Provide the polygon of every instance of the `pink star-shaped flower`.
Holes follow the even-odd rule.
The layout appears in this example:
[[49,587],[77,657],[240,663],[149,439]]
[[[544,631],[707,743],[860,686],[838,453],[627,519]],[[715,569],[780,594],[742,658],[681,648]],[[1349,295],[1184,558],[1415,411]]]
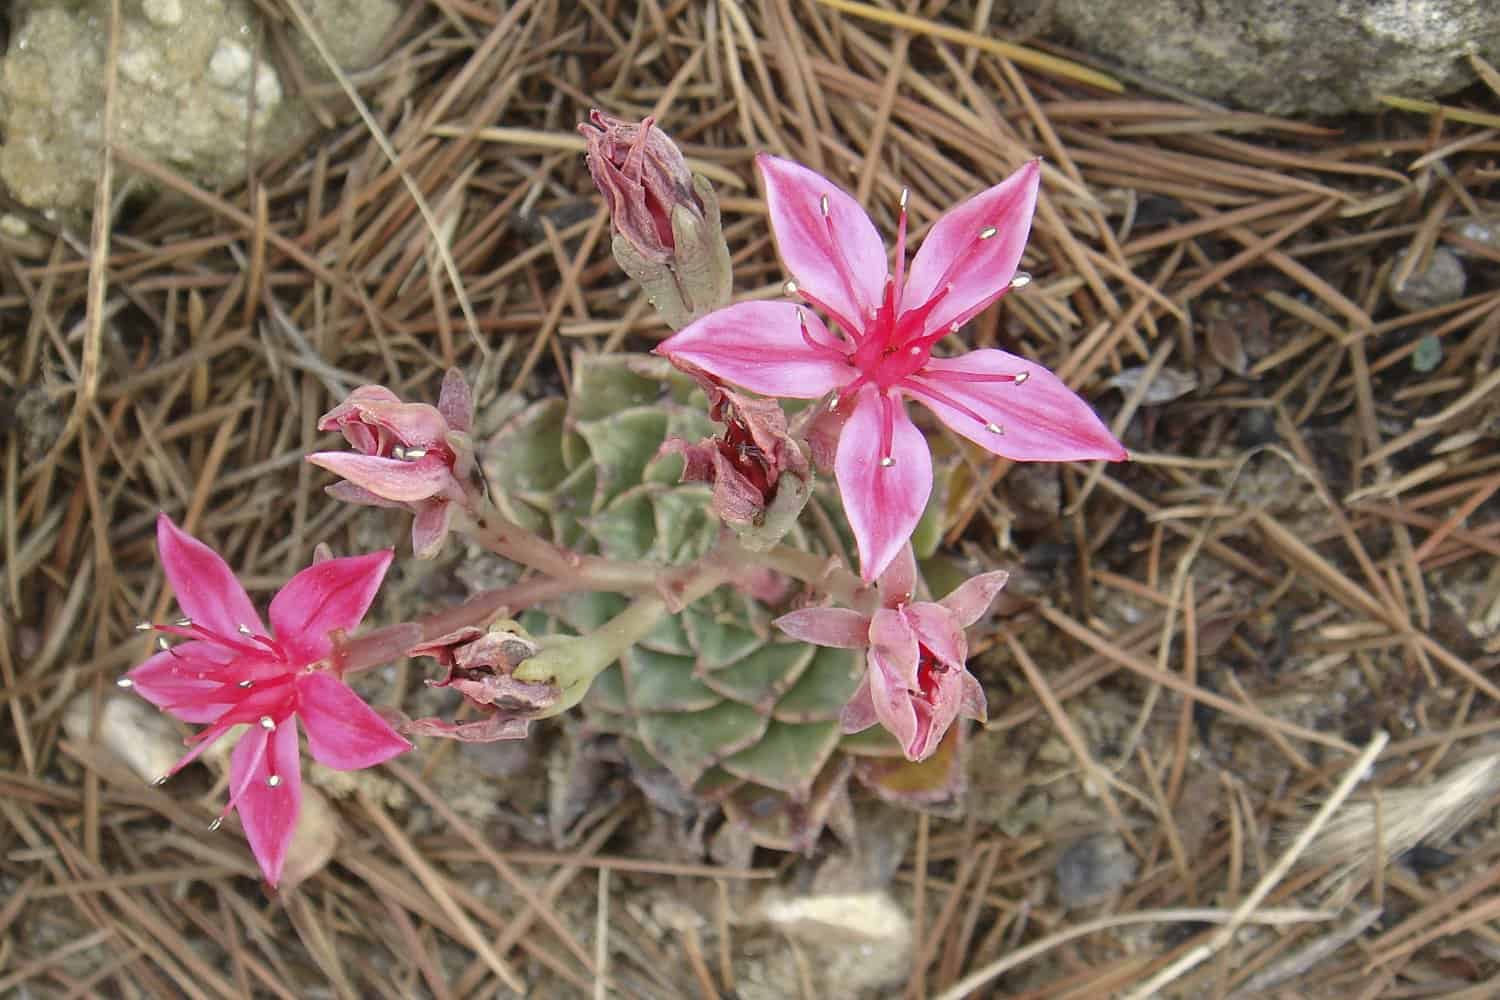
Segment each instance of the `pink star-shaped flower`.
[[906,270],[904,200],[897,233],[894,276],[889,272],[885,247],[872,221],[848,193],[807,167],[763,154],[756,160],[765,188],[771,224],[783,263],[793,279],[788,288],[832,318],[841,331],[836,337],[811,310],[790,302],[745,302],[723,308],[691,324],[658,346],[658,352],[764,395],[810,399],[836,392],[834,407],[846,415],[835,458],[836,477],[867,581],[879,577],[914,530],[932,490],[931,456],[924,438],[905,412],[906,397],[922,403],[952,430],[1000,457],[1026,461],[1123,460],[1127,453],[1084,401],[1043,366],[1001,350],[983,349],[952,357],[934,357],[936,345],[1010,289],[1028,235],[1040,180],[1039,163],[1031,161],[1009,178],[948,211],[935,223]]
[[840,608],[807,608],[782,616],[773,623],[791,637],[822,646],[867,649],[867,673],[840,717],[843,732],[856,733],[879,722],[899,740],[908,759],[919,762],[936,751],[949,727],[960,716],[984,721],[986,710],[984,690],[966,668],[967,644],[963,629],[981,618],[1008,578],[1006,572],[991,572],[971,578],[939,602],[912,601],[917,578],[911,547],[904,544],[878,582],[879,607],[870,615]]
[[171,625],[143,627],[189,640],[162,650],[129,672],[121,683],[185,722],[208,725],[189,740],[193,748],[160,781],[182,769],[233,727],[247,725],[231,755],[229,800],[215,827],[232,808],[239,813],[252,850],[269,884],[278,883],[301,805],[300,766],[296,720],[301,720],[313,758],[337,770],[354,770],[375,765],[411,748],[410,744],[335,675],[333,633],[354,629],[365,615],[392,558],[391,550],[318,562],[295,575],[271,600],[268,630],[228,565],[215,551],[182,531],[163,513],[157,521],[158,551],[168,580],[186,617]]

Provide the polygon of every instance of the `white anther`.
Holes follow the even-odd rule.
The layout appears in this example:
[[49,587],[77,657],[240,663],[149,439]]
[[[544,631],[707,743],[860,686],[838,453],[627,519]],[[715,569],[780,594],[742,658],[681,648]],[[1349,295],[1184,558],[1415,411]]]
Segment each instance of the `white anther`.
[[156,640],[156,646],[159,651],[165,652],[171,647],[165,637],[158,636]]
[[127,677],[121,677],[116,682],[118,687],[126,689],[133,687],[133,681]]
[[791,296],[798,294],[799,290],[799,286],[795,280],[787,280],[783,287],[784,295]]
[[244,689],[252,687],[254,681],[246,679],[238,682],[237,687]]
[[828,196],[825,194],[820,196],[820,202],[819,202],[821,213],[826,217],[830,215],[830,204]]
[[169,777],[167,774],[163,774],[154,779],[151,783],[154,786],[160,786],[165,784]]
[[259,725],[264,729],[270,731],[275,730],[275,721],[269,716],[262,715],[259,720]]
[[1030,373],[1024,371],[1015,375],[1014,384],[1021,385],[1027,382],[1030,377]]
[[282,782],[281,776],[275,774],[268,776],[266,783],[269,787],[274,788],[278,787]]
[[918,356],[921,352],[921,348],[917,346],[913,346],[909,348],[909,354],[913,356]]
[[905,187],[903,187],[900,193],[899,200],[899,207],[904,210],[907,208],[910,194],[909,189]]
[[186,629],[190,629],[195,625],[191,618],[183,617],[176,620],[173,624],[177,627]]
[[987,240],[993,237],[997,234],[997,228],[993,226],[987,226],[979,232],[979,240]]
[[1030,273],[1022,271],[1018,271],[1012,279],[1010,283],[1009,287],[1013,289],[1018,289],[1026,286],[1032,281],[1032,277]]
[[985,425],[985,429],[990,432],[996,434],[1003,434],[1004,432],[1001,426],[993,422],[987,422]]
[[401,457],[408,461],[415,461],[425,457],[428,452],[426,449],[418,448],[407,448]]
[[144,621],[137,623],[134,627],[137,632],[149,632],[153,630],[154,627],[151,622]]
[[252,630],[245,624],[241,623],[236,626],[236,631],[243,636],[252,636],[253,634]]
[[894,466],[895,462],[894,458],[890,456],[886,456],[880,459],[880,466],[883,468],[888,468]]
[[209,832],[214,832],[221,828],[223,819],[221,817],[213,820],[208,827]]

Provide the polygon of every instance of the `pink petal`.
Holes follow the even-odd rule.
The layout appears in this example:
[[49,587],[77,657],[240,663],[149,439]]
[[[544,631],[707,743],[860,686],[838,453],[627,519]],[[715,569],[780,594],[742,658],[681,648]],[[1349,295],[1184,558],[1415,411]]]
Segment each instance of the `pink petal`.
[[241,624],[262,635],[265,629],[256,610],[232,571],[221,557],[206,545],[178,528],[164,513],[157,520],[158,551],[167,578],[176,594],[178,605],[187,617],[207,631],[233,638]]
[[959,696],[959,715],[982,722],[987,721],[987,711],[986,698],[983,688],[977,680],[965,670],[961,674],[959,680],[960,689]]
[[923,322],[925,332],[935,332],[956,323],[962,324],[988,306],[1007,290],[1019,264],[1030,229],[1041,176],[1039,161],[1032,160],[1006,180],[947,211],[933,226],[913,259],[901,301],[903,310],[920,307],[947,285],[950,289]]
[[774,625],[793,638],[816,645],[841,648],[862,648],[868,645],[870,622],[867,617],[851,610],[834,608],[807,608],[791,612],[775,620]]
[[914,554],[909,544],[904,544],[879,577],[877,584],[882,606],[888,608],[894,608],[909,602],[914,598],[918,579]]
[[290,663],[298,667],[326,658],[332,649],[328,634],[335,630],[351,631],[360,623],[374,598],[394,554],[390,549],[361,556],[329,559],[303,569],[282,587],[270,605],[269,616],[276,640],[285,652]]
[[839,721],[841,731],[846,734],[858,733],[879,722],[871,692],[868,670],[855,692],[841,710]]
[[412,539],[413,553],[417,558],[425,559],[433,557],[440,549],[450,526],[452,510],[452,504],[444,500],[435,500],[422,503],[413,520],[412,529]]
[[306,456],[307,461],[326,469],[381,498],[401,503],[425,500],[441,493],[452,480],[451,471],[441,457],[435,454],[415,462],[339,451],[314,453]]
[[963,671],[967,658],[967,646],[964,634],[955,617],[944,606],[926,602],[918,602],[905,607],[901,610],[918,639],[939,661],[953,670]]
[[411,748],[410,744],[342,682],[320,671],[299,676],[297,683],[300,698],[297,712],[307,733],[310,753],[320,763],[337,770],[357,770],[383,762]]
[[[1090,406],[1045,367],[1003,351],[985,348],[947,359],[932,358],[921,372],[901,384],[915,398],[931,409],[949,428],[996,455],[1022,461],[1126,460],[1126,452]],[[1024,374],[1024,381],[979,381],[974,376]],[[986,427],[989,422],[1000,428],[998,433]]]
[[872,664],[879,663],[887,682],[904,690],[918,690],[918,670],[920,659],[919,640],[910,623],[900,611],[889,609],[878,609],[870,619],[869,640]]
[[152,704],[187,722],[200,724],[214,721],[237,700],[224,691],[225,669],[236,660],[236,653],[212,642],[190,641],[157,653],[128,673],[132,688]]
[[446,373],[441,387],[437,409],[446,422],[449,429],[462,432],[469,432],[472,423],[473,403],[471,390],[462,372],[456,368],[450,368]]
[[[850,381],[855,372],[832,346],[836,340],[813,311],[789,302],[742,302],[709,313],[661,343],[654,351],[672,359],[681,359],[721,379],[762,394],[788,398],[816,398]],[[803,339],[803,323],[812,339],[828,348],[813,347]]]
[[878,231],[856,200],[838,186],[807,167],[762,153],[755,160],[764,184],[768,212],[780,257],[786,269],[810,299],[823,305],[849,333],[859,332],[882,300],[888,270],[886,250]]
[[[365,489],[347,481],[342,480],[325,487],[325,493],[339,501],[353,504],[386,508],[401,508],[405,505],[378,496]],[[326,454],[344,454],[342,453],[322,453]]]
[[994,599],[1007,582],[1009,574],[1004,571],[994,571],[970,578],[938,602],[951,613],[961,627],[967,627],[980,619],[988,610]]
[[[846,514],[856,539],[864,580],[875,580],[909,540],[920,518],[932,488],[931,454],[924,439],[907,415],[899,398],[883,397],[872,385],[860,390],[840,438],[835,464],[836,477]],[[894,464],[882,465],[883,423],[888,418],[891,425],[890,456]]]
[[[277,726],[273,733],[256,726],[246,732],[231,755],[230,788],[244,790],[235,798],[235,807],[239,814],[251,849],[268,883],[274,887],[279,882],[288,847],[293,837],[300,808],[300,767],[296,726],[289,722]],[[269,782],[273,775],[279,780],[275,786]]]
[[882,725],[895,736],[909,757],[913,757],[910,748],[916,743],[919,733],[917,712],[908,687],[884,668],[879,653],[872,647],[869,656],[869,668],[868,675],[870,695],[875,714]]

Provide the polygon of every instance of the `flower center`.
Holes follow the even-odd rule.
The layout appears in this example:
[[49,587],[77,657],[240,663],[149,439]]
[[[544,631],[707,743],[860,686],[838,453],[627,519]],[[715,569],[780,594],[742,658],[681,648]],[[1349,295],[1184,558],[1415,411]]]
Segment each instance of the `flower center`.
[[934,705],[941,676],[950,669],[924,644],[919,644],[919,658],[917,676],[919,688],[911,694],[929,706]]
[[724,435],[715,442],[719,451],[735,468],[762,496],[767,505],[774,499],[776,492],[776,477],[766,454],[754,441],[752,434],[744,421],[730,414],[726,414],[727,418]]

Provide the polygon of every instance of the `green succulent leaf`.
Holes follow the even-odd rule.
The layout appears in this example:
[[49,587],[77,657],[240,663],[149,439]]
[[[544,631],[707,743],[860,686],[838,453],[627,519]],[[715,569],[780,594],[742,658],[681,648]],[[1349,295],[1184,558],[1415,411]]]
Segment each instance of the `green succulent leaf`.
[[813,659],[817,648],[801,642],[768,643],[729,666],[713,671],[700,671],[702,682],[724,697],[769,710],[779,695],[790,688]]
[[799,723],[836,720],[844,706],[857,688],[865,667],[863,658],[854,650],[815,646],[815,655],[808,669],[801,674],[796,683],[776,704],[772,713],[776,720]]
[[668,421],[667,414],[659,407],[651,406],[617,412],[606,419],[576,422],[575,427],[588,444],[590,452],[599,469],[597,491],[593,506],[595,512],[602,510],[609,502],[634,485],[640,484],[645,467],[656,455],[666,436]]
[[721,765],[730,774],[777,789],[797,797],[805,797],[808,790],[839,742],[837,726],[831,722],[800,725],[773,722],[764,735],[756,744],[725,759]]
[[584,524],[605,556],[618,560],[633,561],[645,559],[653,550],[656,540],[656,513],[652,494],[657,487],[639,486],[620,497],[603,511],[588,519]]
[[704,607],[708,602],[704,601],[686,611],[680,617],[697,652],[701,668],[712,671],[732,664],[764,644],[766,639],[733,619],[726,613],[711,613]]
[[638,719],[639,736],[651,753],[686,784],[694,784],[710,766],[758,741],[767,728],[768,720],[763,714],[750,707],[727,701],[723,701],[711,708],[697,713],[647,713]]
[[637,712],[693,713],[714,707],[720,700],[719,696],[694,676],[694,662],[693,658],[656,652],[637,646],[628,651],[622,659],[630,705]]

